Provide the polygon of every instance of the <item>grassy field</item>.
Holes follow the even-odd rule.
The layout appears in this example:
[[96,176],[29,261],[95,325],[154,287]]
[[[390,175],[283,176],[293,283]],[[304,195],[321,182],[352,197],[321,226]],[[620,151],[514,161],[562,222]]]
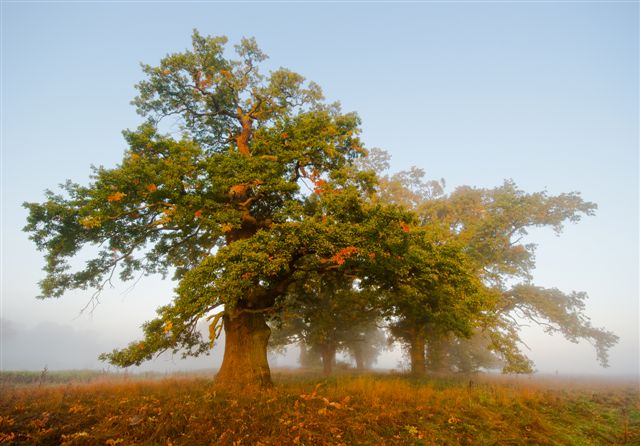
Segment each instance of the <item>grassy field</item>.
[[98,374],[67,374],[64,379],[53,378],[54,374],[33,374],[29,380],[17,373],[12,376],[5,372],[0,377],[0,444],[74,445],[418,445],[640,445],[640,399],[637,382],[617,383],[603,381],[484,377],[413,379],[398,375],[343,375],[325,380],[312,374],[274,373],[275,387],[261,391],[231,391],[214,387],[210,377],[195,376],[144,378]]

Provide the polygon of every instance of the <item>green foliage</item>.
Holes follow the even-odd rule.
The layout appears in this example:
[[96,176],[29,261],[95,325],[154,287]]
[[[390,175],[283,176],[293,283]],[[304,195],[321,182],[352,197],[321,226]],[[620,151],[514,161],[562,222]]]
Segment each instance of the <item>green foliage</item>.
[[369,349],[374,345],[375,330],[373,330],[380,314],[379,296],[359,286],[360,281],[340,270],[322,274],[310,274],[290,289],[282,305],[284,309],[272,323],[274,330],[271,340],[272,348],[277,349],[296,342],[302,350],[301,355],[301,365],[313,363],[309,356],[315,355],[318,359],[324,353],[323,361],[334,361],[336,351],[358,352],[360,359],[368,358],[370,364],[377,355]]
[[[448,346],[442,348],[455,356],[458,362],[472,359],[468,350],[465,354],[457,347],[474,348],[476,359],[485,355],[479,351],[487,348],[502,360],[505,372],[531,372],[533,363],[520,351],[519,318],[532,321],[543,326],[548,333],[557,332],[574,342],[584,338],[595,346],[599,361],[603,366],[607,366],[607,350],[617,342],[617,336],[603,329],[593,327],[584,313],[586,293],[565,294],[555,289],[547,290],[531,285],[531,273],[535,265],[535,245],[523,242],[530,228],[549,227],[559,234],[567,222],[574,223],[594,214],[597,205],[585,201],[575,192],[550,196],[545,192],[527,193],[519,189],[513,181],[505,181],[503,185],[492,189],[485,189],[463,186],[446,195],[443,182],[426,181],[422,170],[413,168],[409,171],[381,177],[379,195],[382,201],[403,206],[416,212],[421,227],[430,234],[436,245],[459,247],[474,275],[482,284],[476,290],[476,300],[485,304],[479,312],[467,312],[457,320],[465,323],[454,323],[455,311],[447,311],[442,322],[424,310],[426,300],[437,299],[438,293],[433,289],[428,295],[405,298],[399,294],[391,327],[394,335],[407,342],[421,329],[433,347],[447,341]],[[388,167],[388,155],[376,149],[371,160],[360,161],[361,168],[376,168],[383,171]],[[481,338],[490,340],[489,345],[464,341],[474,330],[482,332]],[[496,364],[490,357],[485,357],[485,364]],[[456,308],[449,301],[443,308]]]
[[500,315],[503,319],[510,318],[514,315],[520,318],[532,321],[543,327],[544,331],[550,334],[557,333],[561,334],[567,339],[575,343],[582,339],[591,343],[596,350],[598,360],[603,367],[608,366],[608,350],[616,344],[619,337],[602,328],[593,327],[589,319],[584,313],[587,296],[585,292],[574,292],[566,294],[557,289],[546,289],[530,285],[517,285],[504,293],[501,305]]
[[[133,101],[139,112],[149,120],[138,129],[124,132],[129,148],[120,164],[113,169],[97,168],[88,187],[67,181],[58,195],[48,191],[45,203],[25,203],[30,215],[25,229],[46,257],[45,279],[40,283],[43,297],[58,297],[71,289],[94,288],[98,294],[117,272],[122,280],[131,280],[136,270],[146,274],[173,272],[178,284],[175,302],[158,310],[159,318],[144,324],[145,340],[103,357],[121,365],[136,364],[167,348],[186,348],[186,354],[198,354],[206,349],[195,329],[197,321],[218,304],[226,304],[228,313],[235,309],[269,308],[294,278],[302,263],[323,269],[320,258],[328,259],[345,246],[345,237],[316,221],[311,202],[329,186],[336,195],[349,180],[341,170],[364,152],[357,137],[359,120],[354,113],[343,114],[337,104],[323,104],[320,87],[283,68],[263,76],[257,67],[266,57],[252,39],[244,39],[236,46],[237,60],[224,57],[225,37],[204,37],[194,31],[192,49],[164,57],[158,66],[142,65],[147,78],[138,84],[139,95]],[[178,119],[182,132],[181,140],[158,133],[158,123],[168,115]],[[72,271],[69,261],[89,246],[98,252],[79,271]],[[349,210],[341,209],[338,215],[325,217],[353,225]],[[311,195],[304,187],[315,188]]]
[[[282,311],[288,287],[311,273],[345,270],[371,283],[386,283],[389,270],[395,283],[411,278],[402,261],[411,240],[400,228],[411,220],[409,213],[396,207],[379,205],[370,199],[376,179],[371,173],[354,170],[351,163],[365,153],[359,140],[359,118],[353,113],[342,113],[338,104],[325,104],[318,86],[283,68],[263,76],[258,65],[266,58],[252,39],[244,39],[236,47],[237,60],[224,57],[225,37],[204,37],[194,31],[192,49],[164,57],[157,66],[142,65],[147,78],[137,85],[139,93],[133,102],[147,122],[135,130],[123,132],[129,147],[120,164],[113,168],[96,168],[89,186],[67,182],[59,195],[49,191],[44,203],[25,203],[30,215],[25,229],[46,257],[45,277],[40,284],[43,297],[58,297],[72,289],[95,289],[94,297],[118,274],[121,280],[130,280],[136,274],[172,273],[177,283],[174,302],[158,309],[158,317],[143,325],[144,339],[100,357],[120,366],[137,364],[166,349],[192,356],[206,352],[209,346],[196,329],[197,323],[221,304],[229,318],[246,311],[272,314]],[[166,116],[176,119],[181,129],[181,139],[159,133],[159,124]],[[86,253],[93,256],[78,270],[71,269],[72,259]]]
[[469,255],[475,260],[484,280],[501,287],[507,278],[520,278],[528,281],[534,264],[534,256],[535,244],[524,245],[520,243],[531,227],[551,227],[557,233],[561,232],[565,222],[577,222],[585,215],[593,215],[596,208],[595,204],[583,201],[576,192],[554,196],[549,196],[546,192],[526,193],[518,188],[513,181],[506,181],[502,186],[491,189],[478,189],[465,186],[458,188],[448,196],[444,196],[433,200],[425,200],[417,210],[425,224],[439,228],[444,238],[454,238],[463,242]]

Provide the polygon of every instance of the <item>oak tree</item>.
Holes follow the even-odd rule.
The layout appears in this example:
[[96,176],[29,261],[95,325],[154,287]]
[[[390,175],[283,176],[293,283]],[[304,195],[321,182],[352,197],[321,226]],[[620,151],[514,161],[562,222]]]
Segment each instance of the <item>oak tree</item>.
[[[58,297],[72,289],[93,289],[97,294],[116,276],[129,281],[136,273],[172,275],[177,284],[173,302],[158,309],[156,318],[143,324],[144,339],[100,357],[118,366],[138,364],[165,350],[194,356],[209,351],[211,340],[202,337],[196,327],[202,319],[210,320],[213,339],[223,324],[225,335],[225,355],[216,379],[223,384],[245,383],[270,384],[266,349],[270,331],[264,316],[283,309],[280,303],[289,286],[313,271],[319,272],[343,268],[358,259],[368,261],[370,240],[379,240],[383,232],[398,228],[404,213],[361,200],[374,183],[372,175],[348,169],[352,161],[365,153],[359,138],[359,119],[355,113],[342,113],[338,104],[325,103],[319,86],[282,67],[265,75],[258,69],[266,57],[253,39],[243,39],[235,48],[236,58],[225,56],[226,37],[205,37],[194,31],[191,49],[165,56],[157,66],[142,65],[146,78],[137,85],[138,95],[133,102],[146,121],[139,128],[123,132],[128,146],[121,163],[112,168],[97,167],[88,186],[67,181],[57,194],[49,190],[43,203],[24,203],[29,212],[26,229],[45,256],[45,277],[40,283],[43,298]],[[401,256],[401,238],[385,237],[387,248],[377,246],[373,251],[396,250],[392,255]],[[168,118],[179,125],[179,135],[164,134],[160,130]],[[71,260],[87,253],[92,256],[81,268],[73,269]]]
[[[385,202],[400,205],[417,213],[419,224],[442,244],[458,243],[471,263],[476,277],[483,282],[484,303],[493,303],[479,312],[472,332],[458,333],[430,319],[423,319],[421,336],[425,342],[416,347],[413,334],[405,329],[408,324],[416,325],[417,308],[405,307],[407,302],[400,298],[392,331],[409,346],[410,351],[418,350],[417,358],[412,352],[412,369],[423,370],[426,364],[434,371],[447,370],[452,364],[457,369],[467,369],[474,364],[485,366],[502,364],[504,372],[530,372],[534,364],[522,353],[519,326],[527,321],[541,325],[547,333],[559,333],[574,343],[584,339],[594,345],[600,365],[606,366],[608,349],[617,343],[617,336],[603,328],[594,327],[585,313],[586,294],[581,292],[563,293],[556,289],[543,289],[532,284],[532,272],[535,266],[535,244],[525,242],[530,228],[552,228],[558,235],[567,222],[575,223],[595,213],[596,205],[583,200],[577,192],[550,195],[545,192],[526,193],[510,180],[495,188],[459,187],[449,194],[445,193],[444,181],[427,181],[421,169],[413,168],[408,171],[380,177],[380,196]],[[388,154],[374,149],[369,157],[359,162],[361,166],[383,172],[388,168]],[[460,354],[445,365],[445,352]],[[476,350],[486,348],[497,355],[497,359]],[[465,340],[471,333],[478,339]],[[424,349],[429,357],[422,360]]]

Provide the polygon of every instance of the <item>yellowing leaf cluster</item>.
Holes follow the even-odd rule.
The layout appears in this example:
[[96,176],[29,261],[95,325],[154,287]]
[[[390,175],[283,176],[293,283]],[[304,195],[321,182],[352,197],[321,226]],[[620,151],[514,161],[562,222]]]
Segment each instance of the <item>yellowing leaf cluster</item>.
[[98,217],[88,216],[80,219],[79,222],[85,229],[90,229],[97,228],[101,226],[101,219]]

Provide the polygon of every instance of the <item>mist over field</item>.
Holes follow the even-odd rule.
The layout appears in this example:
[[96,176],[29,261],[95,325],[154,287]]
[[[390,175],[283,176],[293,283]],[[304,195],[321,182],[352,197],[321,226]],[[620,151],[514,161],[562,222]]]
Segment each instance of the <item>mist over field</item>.
[[[90,329],[76,329],[69,325],[60,325],[50,322],[43,322],[31,327],[24,326],[2,318],[0,325],[3,335],[0,342],[4,370],[43,371],[45,367],[49,370],[79,370],[83,369],[116,372],[123,371],[98,360],[98,355],[119,346],[118,338],[110,338]],[[546,335],[537,332],[536,342],[530,345],[534,350],[532,356],[536,361],[537,374],[556,376],[599,376],[611,378],[638,379],[637,356],[616,355],[616,349],[612,354],[612,367],[604,369],[596,364],[591,346],[584,343],[578,345],[570,344],[557,336],[550,338]],[[183,359],[178,355],[166,353],[138,367],[126,368],[131,373],[155,372],[162,373],[172,373],[186,371],[216,370],[220,366],[223,354],[224,333],[211,353],[200,357]],[[373,369],[385,372],[391,370],[402,371],[408,368],[407,360],[399,346],[381,352]],[[269,362],[272,368],[299,368],[299,348],[291,345],[284,354],[273,352],[269,353]],[[338,359],[355,367],[354,361],[342,355]],[[555,343],[568,343],[564,350],[555,351]]]

